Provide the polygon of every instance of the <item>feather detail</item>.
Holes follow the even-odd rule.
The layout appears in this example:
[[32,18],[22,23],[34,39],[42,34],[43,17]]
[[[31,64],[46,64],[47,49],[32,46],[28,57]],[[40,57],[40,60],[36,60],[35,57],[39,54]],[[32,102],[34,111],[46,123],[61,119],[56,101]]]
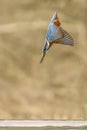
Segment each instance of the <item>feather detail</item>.
[[72,37],[68,32],[63,29],[62,28],[63,35],[64,33],[63,38],[59,39],[59,40],[62,44],[73,45],[74,43],[74,41]]

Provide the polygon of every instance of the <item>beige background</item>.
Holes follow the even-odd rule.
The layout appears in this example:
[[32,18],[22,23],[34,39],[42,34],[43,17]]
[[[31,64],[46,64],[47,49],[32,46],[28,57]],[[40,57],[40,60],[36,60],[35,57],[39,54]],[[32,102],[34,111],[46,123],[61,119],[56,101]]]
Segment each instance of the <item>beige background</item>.
[[[56,128],[58,127],[54,128],[50,127],[51,128],[47,127],[44,127],[46,128],[0,128],[0,130],[49,130],[47,129],[56,130],[66,130],[64,129],[68,130],[72,130],[70,129],[68,129],[64,128],[66,129],[62,128]],[[86,130],[87,128],[86,127],[84,128],[80,128],[77,130]],[[72,129],[75,130],[77,129]]]
[[[87,36],[86,38],[87,32],[87,4],[86,0],[26,0],[0,0],[0,119],[87,119]],[[44,61],[42,64],[39,64],[41,53],[42,46],[49,23],[52,16],[55,11],[57,11],[57,13],[64,29],[66,29],[73,37],[75,42],[75,46],[73,47],[70,46],[56,45],[51,48]]]

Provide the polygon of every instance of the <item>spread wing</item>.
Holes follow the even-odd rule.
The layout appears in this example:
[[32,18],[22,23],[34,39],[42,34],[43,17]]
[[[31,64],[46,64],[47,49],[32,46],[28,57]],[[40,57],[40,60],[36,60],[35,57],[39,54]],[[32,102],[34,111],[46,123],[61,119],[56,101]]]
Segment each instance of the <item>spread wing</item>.
[[59,39],[59,40],[62,44],[73,45],[74,43],[74,41],[72,37],[68,32],[61,28],[61,29],[63,33],[64,34],[62,38]]

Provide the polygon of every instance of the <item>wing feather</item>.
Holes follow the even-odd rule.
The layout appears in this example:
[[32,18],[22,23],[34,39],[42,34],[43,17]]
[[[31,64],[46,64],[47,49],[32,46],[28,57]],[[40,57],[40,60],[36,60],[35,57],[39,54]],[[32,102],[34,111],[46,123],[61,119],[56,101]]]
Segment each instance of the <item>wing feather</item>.
[[68,32],[63,29],[62,30],[63,34],[64,34],[62,39],[61,37],[59,41],[63,44],[72,45],[74,44],[74,41],[72,37]]

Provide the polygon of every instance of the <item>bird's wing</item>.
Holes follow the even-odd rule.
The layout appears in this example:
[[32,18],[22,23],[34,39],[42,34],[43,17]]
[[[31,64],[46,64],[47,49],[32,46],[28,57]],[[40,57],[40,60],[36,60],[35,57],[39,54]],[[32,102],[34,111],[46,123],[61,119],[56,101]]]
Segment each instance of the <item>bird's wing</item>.
[[61,29],[63,33],[63,37],[59,39],[58,39],[62,44],[73,45],[74,43],[74,41],[72,37],[68,32],[61,28]]
[[46,36],[47,40],[50,42],[54,41],[63,37],[63,33],[61,29],[61,27],[58,27],[53,23],[49,25],[48,30]]

